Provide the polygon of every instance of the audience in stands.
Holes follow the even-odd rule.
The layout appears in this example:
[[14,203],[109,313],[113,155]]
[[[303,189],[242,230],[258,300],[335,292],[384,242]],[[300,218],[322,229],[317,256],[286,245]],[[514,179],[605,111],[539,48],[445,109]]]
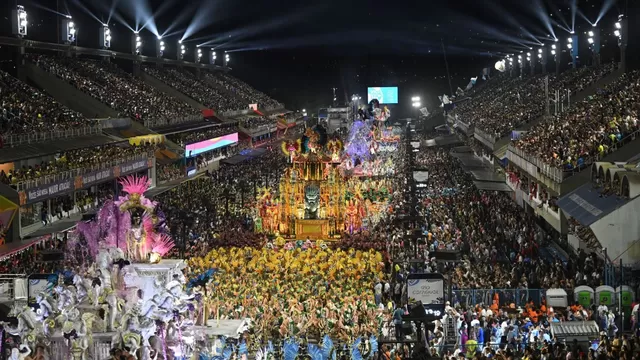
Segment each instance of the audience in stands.
[[60,131],[92,125],[96,125],[97,121],[87,119],[80,114],[65,107],[46,94],[24,83],[4,72],[0,71],[0,101],[2,105],[0,116],[0,149],[3,144],[2,137],[6,141],[10,135],[34,135],[45,132]]
[[8,172],[0,171],[0,182],[11,185],[26,181],[39,179],[45,182],[44,178],[48,175],[60,174],[66,171],[78,169],[83,169],[89,171],[110,166],[108,164],[117,164],[128,160],[132,157],[146,154],[152,156],[156,145],[146,144],[138,146],[132,146],[128,144],[117,143],[82,149],[70,150],[56,155],[50,161],[42,161],[40,164],[32,166],[24,166],[21,168],[9,170]]
[[[456,112],[460,120],[470,125],[474,125],[491,136],[500,137],[506,135],[511,131],[538,118],[545,113],[545,76],[537,75],[538,76],[513,79],[502,77],[498,80],[496,85],[490,88],[486,87],[479,95],[457,107]],[[550,98],[554,98],[557,90],[561,94],[561,101],[566,101],[567,89],[574,95],[615,70],[615,64],[610,63],[597,67],[583,67],[576,70],[566,71],[557,76],[553,74],[548,75],[549,89]]]
[[[145,67],[144,71],[184,94],[190,97],[208,108],[212,109],[217,113],[224,113],[230,111],[244,110],[248,108],[248,103],[243,102],[238,98],[225,93],[220,89],[204,80],[199,80],[189,69],[161,69],[150,67]],[[204,79],[208,79],[207,74]]]
[[120,116],[126,116],[140,122],[147,122],[152,126],[170,125],[193,120],[200,120],[201,116],[199,111],[182,102],[169,96],[149,85],[139,78],[135,77],[111,64],[95,60],[66,57],[56,57],[41,55],[30,55],[29,58],[37,65],[119,112]]
[[267,127],[275,127],[277,120],[268,117],[260,116],[243,116],[236,119],[239,121],[240,126],[251,131],[254,131],[260,128]]
[[515,146],[531,156],[536,157],[544,163],[567,170],[571,170],[582,167],[595,159],[600,159],[623,143],[626,137],[639,129],[638,118],[640,87],[640,74],[637,70],[630,73],[626,73],[593,95],[574,105],[568,112],[539,123],[534,126],[519,140],[515,142]]
[[263,109],[276,109],[283,108],[283,105],[240,80],[228,74],[221,72],[216,72],[214,73],[206,73],[205,75],[208,80],[214,82],[220,86],[233,93],[248,104],[258,104],[259,107]]
[[[581,262],[560,258],[548,243],[548,239],[535,223],[532,217],[525,214],[506,193],[498,192],[488,192],[477,190],[472,181],[472,177],[463,171],[457,160],[445,150],[431,150],[427,148],[417,153],[416,164],[430,169],[426,187],[421,189],[422,203],[420,211],[427,219],[425,230],[428,240],[422,252],[428,261],[428,253],[439,249],[460,250],[464,255],[464,262],[447,264],[441,270],[452,276],[457,287],[485,289],[496,288],[572,288],[578,285],[575,273],[585,272],[580,281],[592,286],[601,285],[602,265],[598,258],[585,259]],[[398,238],[402,241],[401,233],[397,232]]]

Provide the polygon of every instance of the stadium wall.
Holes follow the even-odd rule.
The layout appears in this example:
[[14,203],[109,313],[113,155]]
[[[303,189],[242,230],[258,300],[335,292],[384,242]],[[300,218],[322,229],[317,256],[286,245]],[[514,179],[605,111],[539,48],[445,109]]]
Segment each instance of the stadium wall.
[[57,101],[69,108],[78,111],[88,118],[118,118],[118,112],[90,96],[77,89],[73,86],[42,69],[38,66],[32,63],[27,62],[24,67],[27,78],[35,84],[39,88],[43,89]]
[[618,263],[622,258],[622,263],[626,265],[632,265],[640,262],[640,221],[638,221],[638,214],[640,214],[640,195],[623,206],[613,211],[590,226],[599,241],[606,250],[608,257]]

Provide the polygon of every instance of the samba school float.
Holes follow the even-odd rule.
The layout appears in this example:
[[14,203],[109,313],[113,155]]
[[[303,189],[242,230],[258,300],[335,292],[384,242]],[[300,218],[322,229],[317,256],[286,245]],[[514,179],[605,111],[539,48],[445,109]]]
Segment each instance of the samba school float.
[[143,195],[150,185],[147,178],[130,176],[120,181],[124,196],[104,204],[93,221],[79,223],[67,244],[66,261],[73,264],[73,268],[50,277],[48,290],[34,295],[34,302],[18,301],[14,303],[9,315],[18,321],[4,324],[4,330],[12,342],[10,359],[23,359],[33,352],[44,352],[50,360],[70,360],[108,359],[112,349],[126,349],[135,359],[189,359],[194,356],[212,354],[214,343],[218,346],[227,339],[236,338],[250,326],[248,320],[229,320],[216,322],[208,319],[203,300],[205,286],[212,278],[213,268],[192,279],[190,288],[182,271],[187,266],[183,260],[162,259],[174,246],[173,240],[165,232],[163,213],[156,208],[157,204]]
[[[255,231],[273,235],[299,239],[338,239],[343,232],[351,233],[374,226],[380,220],[380,210],[384,208],[389,199],[388,194],[392,193],[390,177],[395,174],[393,158],[398,147],[400,129],[384,126],[391,113],[386,107],[381,109],[377,100],[372,100],[369,109],[360,109],[357,117],[351,125],[346,145],[337,137],[329,137],[322,125],[307,129],[301,138],[282,143],[282,150],[290,164],[282,177],[276,194],[273,190],[261,189],[254,215]],[[363,189],[367,191],[375,185],[382,196],[363,197]]]

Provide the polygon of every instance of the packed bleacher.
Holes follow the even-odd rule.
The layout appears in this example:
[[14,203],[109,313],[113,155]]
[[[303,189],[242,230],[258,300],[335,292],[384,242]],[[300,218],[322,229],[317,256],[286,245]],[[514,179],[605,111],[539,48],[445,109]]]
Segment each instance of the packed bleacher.
[[267,126],[275,126],[277,121],[277,120],[269,117],[253,115],[246,115],[240,116],[235,118],[238,122],[240,126],[246,129],[251,130],[256,130],[260,128],[263,128]]
[[[544,115],[545,109],[545,76],[537,75],[520,78],[507,78],[503,76],[495,80],[495,85],[491,87],[486,86],[477,96],[457,107],[456,114],[463,121],[469,125],[474,125],[491,136],[501,137],[511,131]],[[561,101],[565,101],[567,89],[573,95],[577,94],[615,70],[615,64],[610,63],[595,67],[584,67],[574,70],[565,71],[559,75],[552,74],[548,75],[550,98],[554,98],[557,89],[560,93]]]
[[2,106],[0,117],[0,137],[8,138],[13,135],[31,134],[43,132],[60,131],[97,124],[97,121],[87,119],[79,113],[65,107],[46,94],[22,82],[5,72],[0,71],[0,99]]
[[214,73],[209,73],[205,74],[207,79],[214,82],[220,86],[235,94],[246,102],[252,104],[258,104],[259,108],[270,109],[276,109],[284,107],[280,103],[242,81],[228,74],[221,72]]
[[637,132],[639,128],[638,119],[638,95],[640,91],[640,73],[636,72],[626,73],[585,100],[573,105],[568,112],[539,123],[534,126],[519,140],[514,143],[517,148],[549,165],[567,170],[575,169],[602,157],[613,150],[631,134]]
[[142,80],[131,75],[111,64],[99,61],[87,59],[66,57],[58,57],[30,54],[29,58],[40,67],[72,85],[78,89],[119,112],[120,116],[129,117],[140,122],[148,122],[150,126],[154,124],[167,125],[179,123],[192,119],[196,120],[201,118],[199,111],[169,96],[147,84]]
[[151,67],[145,67],[144,71],[184,94],[199,102],[201,104],[220,113],[224,113],[230,111],[243,110],[247,108],[247,104],[242,102],[238,99],[228,95],[213,86],[202,80],[197,79],[195,75],[188,70],[182,69],[159,69]]
[[[593,286],[601,285],[602,265],[598,257],[591,257],[579,263],[566,259],[558,259],[547,248],[547,236],[536,226],[533,218],[525,214],[506,193],[479,191],[474,187],[471,176],[463,171],[457,161],[445,150],[421,149],[416,159],[418,165],[430,168],[428,186],[423,192],[422,211],[428,222],[428,250],[433,251],[438,249],[461,250],[465,256],[464,264],[449,264],[446,269],[454,277],[456,286],[460,288],[572,288],[583,283]],[[584,275],[577,279],[577,274],[584,270]]]
[[[8,172],[0,171],[0,182],[10,185],[15,185],[25,181],[38,180],[42,180],[50,175],[61,174],[71,170],[82,170],[91,171],[98,167],[102,168],[110,164],[114,165],[129,160],[133,157],[143,155],[152,155],[156,145],[147,144],[143,144],[139,146],[132,146],[127,143],[118,143],[94,147],[71,150],[58,154],[50,161],[43,161],[39,164],[10,170]],[[77,174],[70,174],[67,176],[74,176]]]

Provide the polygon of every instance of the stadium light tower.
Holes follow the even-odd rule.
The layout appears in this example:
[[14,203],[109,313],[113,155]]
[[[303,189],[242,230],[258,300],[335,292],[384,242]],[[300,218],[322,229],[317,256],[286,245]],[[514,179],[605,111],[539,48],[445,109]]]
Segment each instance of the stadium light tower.
[[547,56],[547,49],[543,47],[542,47],[538,49],[538,58],[541,64],[543,74],[546,74]]
[[517,60],[520,72],[520,77],[524,76],[523,75],[523,66],[524,68],[522,61],[522,55],[518,55],[518,60]]
[[211,58],[210,63],[213,65],[215,65],[217,59],[217,55],[213,48],[211,48],[210,57]]
[[157,58],[161,58],[165,55],[164,54],[166,47],[161,35],[159,35],[157,36],[156,47],[156,56]]
[[194,56],[195,63],[200,63],[203,55],[202,50],[203,49],[197,48],[196,48]]
[[17,36],[21,38],[27,36],[28,30],[27,31],[28,19],[28,15],[23,5],[17,5],[15,10],[12,10],[12,33]]
[[551,54],[554,58],[554,60],[556,67],[556,75],[559,74],[560,70],[561,51],[560,53],[558,50],[558,48],[556,44],[552,44],[551,47]]
[[230,55],[225,51],[224,61],[223,65],[225,68],[228,67],[228,63],[230,62]]
[[132,54],[136,55],[140,55],[142,51],[142,39],[137,31],[135,31],[132,35]]
[[71,44],[77,41],[77,28],[75,23],[72,19],[70,15],[61,19],[62,26],[61,27],[62,31],[61,38],[62,43],[67,44]]
[[618,45],[620,49],[620,57],[622,72],[626,71],[626,51],[628,40],[628,23],[625,17],[621,14],[618,18],[618,21],[614,25],[615,29],[614,34],[618,39]]
[[181,40],[178,41],[177,54],[177,59],[179,60],[183,60],[186,52],[186,47]]
[[526,59],[529,64],[532,76],[535,72],[535,64],[530,52],[527,52],[526,55]]
[[573,35],[567,39],[567,47],[569,50],[572,60],[572,66],[575,70],[577,61],[578,53],[578,46],[579,46],[576,35]]
[[99,34],[99,42],[104,49],[109,49],[111,46],[111,42],[112,38],[111,31],[107,24],[103,24],[101,28],[101,30]]
[[594,26],[592,29],[587,32],[587,41],[589,45],[589,49],[591,50],[592,56],[593,65],[599,65],[600,61],[600,32],[598,28]]

